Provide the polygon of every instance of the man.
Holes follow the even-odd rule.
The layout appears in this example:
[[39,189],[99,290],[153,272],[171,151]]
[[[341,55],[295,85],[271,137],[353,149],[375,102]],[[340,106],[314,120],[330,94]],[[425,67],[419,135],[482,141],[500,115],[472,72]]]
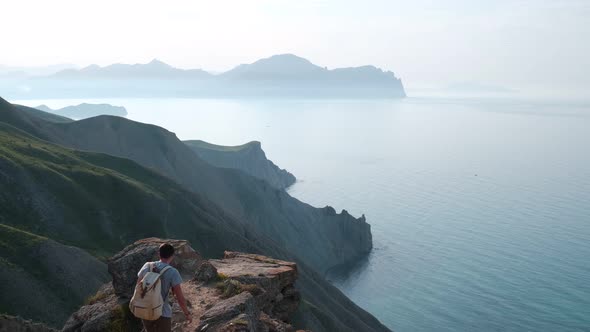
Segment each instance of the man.
[[[159,319],[152,321],[142,320],[146,332],[171,332],[171,322],[172,310],[167,297],[171,288],[188,322],[192,322],[192,318],[187,308],[185,299],[181,287],[182,279],[177,269],[172,267],[161,275],[160,279],[161,285],[161,294],[164,301],[162,311],[162,315]],[[159,247],[159,254],[160,260],[155,262],[149,262],[145,263],[138,273],[138,283],[140,283],[146,273],[150,271],[150,264],[154,272],[161,272],[165,267],[169,266],[174,256],[174,247],[166,242]]]

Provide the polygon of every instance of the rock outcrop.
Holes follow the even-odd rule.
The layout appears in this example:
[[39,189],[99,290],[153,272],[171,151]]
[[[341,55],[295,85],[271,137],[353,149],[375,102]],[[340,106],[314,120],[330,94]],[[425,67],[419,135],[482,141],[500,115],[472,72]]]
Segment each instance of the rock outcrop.
[[131,299],[136,282],[136,274],[146,261],[154,261],[158,259],[158,249],[160,245],[166,242],[174,246],[175,250],[174,267],[176,267],[183,276],[188,277],[192,277],[192,272],[195,271],[202,258],[190,245],[188,241],[178,240],[164,240],[156,238],[149,238],[137,241],[112,257],[108,263],[108,269],[113,279],[113,287],[116,294],[120,297],[127,299]]
[[225,146],[217,145],[198,140],[183,141],[189,147],[202,159],[215,166],[220,167],[237,169],[255,177],[264,180],[277,189],[286,189],[297,181],[295,176],[286,170],[280,168],[267,158],[265,153],[261,147],[261,143],[257,141],[253,141],[239,146]]
[[131,320],[130,316],[126,311],[125,305],[120,302],[114,291],[113,284],[109,283],[101,287],[97,293],[89,300],[88,304],[84,305],[69,318],[61,331],[67,332],[78,331],[94,331],[92,332],[105,331],[126,330],[126,328],[131,326],[140,327],[139,323],[132,324],[127,322],[126,317]]
[[288,322],[297,309],[300,299],[299,293],[294,287],[297,276],[297,267],[295,263],[277,260],[264,256],[231,252],[226,252],[223,259],[205,260],[193,250],[187,241],[150,238],[135,242],[110,259],[108,265],[113,281],[103,286],[93,298],[70,317],[63,328],[63,332],[110,331],[117,330],[140,331],[141,327],[140,322],[131,315],[127,308],[136,280],[136,273],[145,262],[157,259],[157,249],[162,242],[169,242],[177,249],[172,265],[177,268],[183,277],[182,288],[193,316],[193,323],[186,322],[178,304],[171,297],[173,312],[173,331],[296,331]]
[[278,260],[259,255],[247,254],[235,252],[225,252],[224,258],[220,260],[210,260],[211,264],[215,267],[219,275],[227,278],[238,283],[238,287],[250,289],[250,292],[254,294],[257,307],[271,316],[276,317],[282,320],[288,320],[290,315],[297,309],[300,298],[299,292],[293,287],[298,276],[296,263]]

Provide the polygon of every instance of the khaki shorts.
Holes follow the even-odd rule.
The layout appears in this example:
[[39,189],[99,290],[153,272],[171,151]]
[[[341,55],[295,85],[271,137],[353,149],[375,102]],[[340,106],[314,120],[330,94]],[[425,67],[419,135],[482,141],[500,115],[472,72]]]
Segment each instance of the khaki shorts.
[[146,332],[171,332],[171,318],[167,317],[160,317],[160,318],[154,321],[152,321],[142,320],[144,328],[145,328]]

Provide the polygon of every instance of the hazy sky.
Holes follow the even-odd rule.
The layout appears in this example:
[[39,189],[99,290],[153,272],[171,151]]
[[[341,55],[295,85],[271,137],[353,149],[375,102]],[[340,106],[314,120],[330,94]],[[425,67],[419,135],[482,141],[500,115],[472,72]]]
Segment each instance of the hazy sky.
[[382,0],[351,1],[347,0],[261,0],[211,1],[189,0],[152,1],[108,0],[94,1],[82,0],[1,0],[0,39],[4,45],[0,56],[0,65],[43,65],[59,63],[73,63],[77,65],[146,62],[156,57],[175,66],[220,71],[278,53],[295,53],[323,66],[336,67],[370,64],[393,71],[400,76],[408,87],[440,86],[455,82],[474,81],[522,89],[533,88],[560,88],[586,92],[590,87],[590,0],[512,0],[414,0],[410,1]]

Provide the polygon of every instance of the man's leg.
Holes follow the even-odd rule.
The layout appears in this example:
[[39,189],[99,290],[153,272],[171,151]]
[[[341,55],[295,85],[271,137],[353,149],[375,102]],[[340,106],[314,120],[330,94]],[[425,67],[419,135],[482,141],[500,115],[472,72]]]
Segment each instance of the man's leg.
[[161,317],[156,321],[157,323],[157,332],[171,332],[171,318],[167,317]]
[[154,321],[142,320],[143,325],[146,332],[158,332],[157,325],[158,320]]
[[159,319],[153,321],[143,320],[142,321],[144,327],[146,332],[171,332],[171,318],[164,317],[160,317]]

